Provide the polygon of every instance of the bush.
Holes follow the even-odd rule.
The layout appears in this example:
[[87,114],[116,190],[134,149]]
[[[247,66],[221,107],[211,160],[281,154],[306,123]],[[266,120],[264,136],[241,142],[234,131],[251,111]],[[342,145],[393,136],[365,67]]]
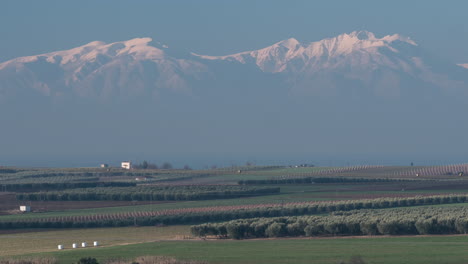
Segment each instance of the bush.
[[76,263],[81,264],[99,264],[96,258],[89,257],[85,257],[83,258],[82,258]]

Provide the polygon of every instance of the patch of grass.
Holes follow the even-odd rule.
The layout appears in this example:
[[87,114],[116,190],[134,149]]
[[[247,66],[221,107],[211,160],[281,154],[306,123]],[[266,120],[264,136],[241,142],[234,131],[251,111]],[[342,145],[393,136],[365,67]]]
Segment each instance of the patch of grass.
[[41,254],[41,256],[53,256],[59,259],[60,263],[71,263],[82,257],[89,256],[95,257],[101,262],[110,257],[133,258],[144,255],[151,255],[170,256],[179,259],[188,259],[204,261],[211,263],[279,263],[308,263],[334,264],[348,260],[354,256],[359,255],[366,263],[387,264],[401,263],[422,264],[440,263],[453,264],[466,263],[466,250],[468,243],[466,236],[453,236],[449,237],[437,236],[429,237],[395,237],[320,239],[290,239],[235,241],[180,241],[148,243],[104,248],[93,248],[81,250],[72,250]]
[[[61,244],[65,246],[65,251],[72,249],[72,243],[77,243],[81,246],[81,242],[86,242],[92,246],[92,241],[97,241],[104,247],[119,245],[120,244],[137,243],[160,240],[180,239],[186,236],[190,236],[190,226],[167,226],[163,227],[131,227],[109,228],[82,229],[60,230],[7,234],[0,235],[0,256],[21,255],[36,252],[52,251],[57,250],[57,245]],[[87,249],[77,249],[75,250],[82,251]]]

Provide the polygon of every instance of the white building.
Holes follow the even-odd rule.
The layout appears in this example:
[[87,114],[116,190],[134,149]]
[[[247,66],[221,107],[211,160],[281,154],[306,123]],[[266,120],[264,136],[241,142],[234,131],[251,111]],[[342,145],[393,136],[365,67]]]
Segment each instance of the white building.
[[30,206],[25,205],[21,205],[23,206],[20,206],[20,211],[25,212],[30,212],[31,210]]
[[129,161],[125,161],[121,163],[121,167],[124,169],[131,169],[132,167],[132,163]]

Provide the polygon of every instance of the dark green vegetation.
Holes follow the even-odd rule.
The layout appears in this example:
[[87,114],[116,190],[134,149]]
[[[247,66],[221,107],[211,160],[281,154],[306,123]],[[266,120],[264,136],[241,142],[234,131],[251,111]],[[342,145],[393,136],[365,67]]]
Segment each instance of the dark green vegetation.
[[62,191],[49,192],[27,193],[21,193],[16,195],[17,200],[31,200],[36,201],[40,200],[61,201],[90,201],[109,200],[120,201],[124,200],[129,201],[178,201],[197,200],[220,199],[271,194],[279,193],[280,188],[232,186],[226,186],[210,185],[206,186],[200,185],[178,186],[153,186],[147,185],[135,187],[117,187],[109,188],[113,185],[109,184],[109,186],[102,187],[90,186],[96,188],[85,188]]
[[238,184],[243,185],[255,185],[268,184],[272,185],[281,184],[306,184],[329,183],[362,183],[369,182],[367,183],[374,182],[391,182],[406,181],[402,179],[392,179],[384,178],[386,179],[377,178],[373,179],[365,178],[346,178],[340,177],[342,178],[324,177],[304,177],[302,178],[273,179],[253,180],[242,180],[238,181]]
[[268,218],[256,218],[236,220],[228,222],[207,224],[192,226],[191,230],[194,235],[199,236],[213,235],[218,237],[239,239],[250,238],[311,236],[380,235],[416,235],[439,234],[466,234],[468,230],[468,207],[453,207],[441,208],[423,207],[425,208],[407,209],[375,210],[355,210],[347,212],[338,212],[325,216],[311,216]]
[[[128,182],[99,182],[97,178],[85,178],[83,182],[81,182],[75,178],[73,182],[66,182],[50,183],[46,182],[38,183],[27,183],[5,184],[4,183],[3,188],[11,192],[18,192],[42,190],[42,191],[57,190],[71,189],[82,188],[107,187],[129,187],[136,186],[136,183]],[[18,200],[22,200],[25,198],[19,196],[23,194],[18,194],[17,196]],[[89,181],[93,179],[95,181]]]
[[[319,239],[334,249],[326,254],[326,249],[309,237],[324,237],[382,235],[457,234],[467,232],[466,213],[468,202],[468,180],[460,172],[466,165],[438,167],[403,167],[361,166],[337,168],[305,167],[251,166],[205,170],[147,169],[124,170],[116,168],[44,169],[0,168],[0,239],[7,241],[9,233],[40,231],[46,237],[57,229],[70,235],[67,244],[77,240],[77,232],[92,234],[93,230],[110,230],[103,237],[118,235],[123,226],[136,229],[170,229],[182,225],[184,240],[189,235],[189,224],[194,224],[193,233],[213,241],[203,241],[195,237],[188,241],[163,242],[115,247],[115,245],[159,240],[159,236],[129,240],[129,235],[123,235],[120,242],[113,242],[111,247],[60,251],[53,254],[62,263],[70,263],[84,257],[95,257],[101,264],[113,254],[132,260],[139,256],[152,255],[168,256],[183,260],[205,261],[219,263],[306,263],[337,263],[353,263],[361,260],[367,263],[402,263],[400,256],[384,257],[393,254],[391,243],[403,243],[419,252],[430,251],[435,244],[425,243],[437,238],[400,238],[399,242],[391,238],[369,239],[387,246],[376,248],[372,254],[352,249],[356,244],[369,243],[367,239]],[[450,256],[446,262],[416,254],[412,257],[405,253],[410,263],[458,263],[460,255]],[[29,251],[25,248],[22,253],[55,251],[58,240],[49,246]],[[457,244],[456,238],[447,238],[436,245],[442,248],[447,243]],[[289,237],[281,240],[250,241],[247,238],[265,238]],[[19,213],[19,205],[31,205],[31,213]],[[275,250],[275,257],[262,253],[269,246]],[[224,238],[242,238],[244,241],[228,241]],[[259,253],[239,254],[240,249]],[[288,250],[293,244],[302,250]],[[457,249],[449,249],[454,254],[461,254]],[[182,239],[178,238],[165,235],[164,239]],[[302,237],[306,239],[295,240],[290,237]]]

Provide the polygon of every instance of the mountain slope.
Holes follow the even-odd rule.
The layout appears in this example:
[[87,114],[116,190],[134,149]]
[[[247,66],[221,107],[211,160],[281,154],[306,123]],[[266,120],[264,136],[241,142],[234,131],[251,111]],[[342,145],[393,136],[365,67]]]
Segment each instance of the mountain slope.
[[0,64],[0,95],[21,96],[25,93],[36,93],[51,97],[62,97],[73,96],[104,99],[129,96],[133,97],[144,96],[156,97],[165,90],[185,94],[191,94],[191,82],[208,73],[208,69],[198,62],[182,59],[177,59],[167,55],[165,51],[166,46],[156,47],[148,45],[153,40],[149,38],[141,38],[108,44],[96,41],[73,49],[14,59]]
[[[0,64],[0,100],[15,97],[20,99],[33,96],[61,100],[82,100],[113,101],[143,98],[153,100],[173,96],[186,95],[203,99],[214,95],[221,96],[232,93],[240,95],[252,94],[259,98],[266,92],[276,91],[279,96],[329,96],[345,98],[353,97],[365,100],[373,97],[408,98],[466,95],[468,76],[465,69],[454,64],[446,62],[426,53],[412,39],[395,34],[377,38],[372,32],[356,31],[311,43],[301,43],[293,38],[281,41],[263,49],[224,56],[213,56],[192,54],[176,55],[166,46],[152,42],[152,38],[140,38],[108,44],[96,41],[73,49],[14,59]],[[275,87],[265,91],[264,86]]]
[[[293,38],[279,42],[263,49],[224,56],[211,56],[197,55],[205,60],[224,61],[234,61],[244,64],[254,64],[264,72],[278,73],[283,74],[292,90],[302,94],[323,95],[346,95],[355,94],[360,97],[365,93],[381,96],[403,96],[408,93],[408,87],[417,87],[428,86],[432,88],[438,87],[453,92],[466,89],[466,77],[459,75],[453,79],[455,65],[446,62],[438,61],[422,51],[415,42],[408,38],[396,34],[377,38],[373,33],[365,31],[356,31],[349,34],[343,34],[336,37],[306,44],[302,44]],[[424,91],[417,91],[416,94]],[[438,68],[443,70],[433,70]]]

